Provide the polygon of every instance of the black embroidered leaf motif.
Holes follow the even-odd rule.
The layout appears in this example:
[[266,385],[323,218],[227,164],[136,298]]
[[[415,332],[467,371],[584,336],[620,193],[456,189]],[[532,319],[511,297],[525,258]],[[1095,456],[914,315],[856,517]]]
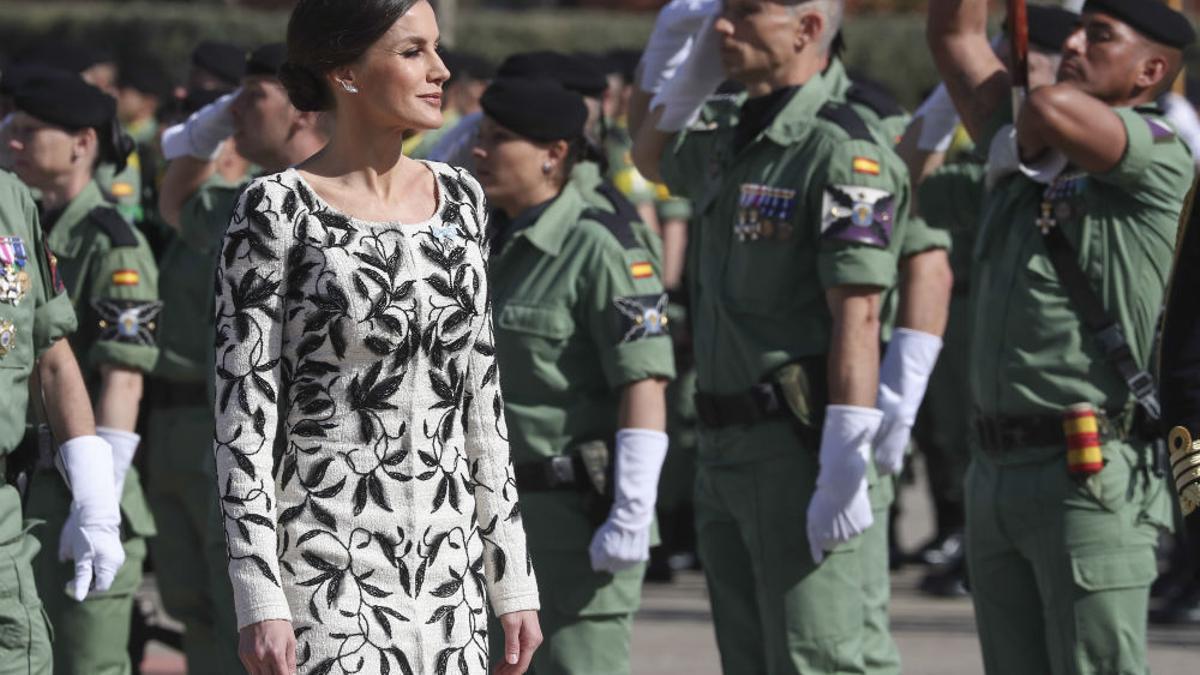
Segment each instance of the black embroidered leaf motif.
[[407,657],[403,651],[396,647],[389,648],[389,652],[395,657],[403,675],[413,675],[413,670],[412,670]]
[[435,660],[435,675],[446,675],[450,658],[457,649],[453,647],[449,647],[439,652]]
[[279,585],[279,582],[267,563],[259,556],[251,554],[243,558],[252,561],[261,573],[269,580],[277,586]]
[[302,437],[326,437],[326,432],[320,423],[312,419],[303,419],[296,424],[292,429],[292,433]]
[[463,200],[463,195],[464,187],[450,176],[443,174],[439,174],[438,179],[446,193],[450,196],[453,201],[460,202]]
[[284,215],[286,215],[289,220],[293,220],[296,214],[298,207],[298,202],[296,194],[294,191],[288,191],[283,201],[282,208]]
[[306,504],[302,502],[302,503],[284,510],[279,517],[279,522],[281,525],[285,525],[297,519],[302,513]]
[[501,547],[495,545],[492,549],[493,563],[493,572],[496,582],[501,581],[505,575],[507,562],[506,555]]
[[313,488],[319,485],[323,480],[329,467],[333,461],[333,457],[325,457],[312,466],[307,476],[301,483],[307,488]]
[[331,513],[315,502],[310,502],[310,509],[314,518],[320,523],[331,530],[337,531],[337,522]]
[[364,339],[364,345],[373,353],[378,356],[386,356],[392,353],[397,348],[394,344],[380,336],[372,335]]
[[447,598],[458,592],[462,585],[460,580],[456,579],[452,579],[435,588],[431,593],[434,597],[441,598]]
[[310,672],[309,670],[310,675],[328,675],[331,671],[333,667],[337,662],[335,658],[330,658],[318,663]]
[[339,481],[328,487],[312,493],[312,497],[322,499],[330,499],[339,495],[344,488],[346,483],[346,477],[342,477]]
[[346,321],[342,319],[335,320],[330,328],[330,340],[336,354],[339,359],[345,359],[347,345],[346,328]]

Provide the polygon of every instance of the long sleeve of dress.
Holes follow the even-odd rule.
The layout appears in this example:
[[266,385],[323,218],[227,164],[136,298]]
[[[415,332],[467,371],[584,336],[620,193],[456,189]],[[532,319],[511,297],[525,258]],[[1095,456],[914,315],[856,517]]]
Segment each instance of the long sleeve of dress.
[[229,567],[239,628],[269,619],[292,619],[281,581],[278,550],[276,489],[272,473],[281,379],[281,352],[284,329],[282,282],[285,276],[285,224],[279,221],[280,205],[273,205],[261,179],[252,184],[239,201],[224,239],[216,279],[216,386],[214,450],[217,464],[219,496],[229,555]]
[[498,616],[512,612],[540,608],[538,590],[521,520],[515,480],[511,462],[496,358],[490,296],[484,276],[481,291],[477,296],[480,326],[470,356],[467,379],[473,397],[469,404],[465,449],[478,483],[475,489],[477,522],[485,548],[485,566],[489,597],[494,613]]

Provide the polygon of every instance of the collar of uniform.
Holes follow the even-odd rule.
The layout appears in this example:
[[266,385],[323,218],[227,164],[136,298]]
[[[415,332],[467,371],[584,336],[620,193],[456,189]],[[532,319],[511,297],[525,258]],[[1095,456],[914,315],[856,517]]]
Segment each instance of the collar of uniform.
[[818,75],[812,77],[798,89],[791,99],[776,116],[761,135],[781,145],[788,145],[810,130],[812,126],[807,120],[817,115],[823,105],[831,98],[824,78]]
[[844,64],[839,57],[831,57],[830,62],[826,70],[822,73],[822,77],[825,81],[826,89],[830,97],[841,100],[846,98],[847,93],[853,84],[849,77]]
[[97,181],[92,180],[85,187],[68,205],[54,223],[44,223],[43,227],[48,230],[51,249],[59,250],[55,243],[63,244],[71,238],[71,230],[75,229],[76,225],[84,221],[88,213],[97,206],[106,203]]
[[573,210],[578,210],[583,198],[573,179],[566,184],[557,197],[553,199],[537,218],[533,224],[524,229],[524,235],[530,242],[549,255],[555,256],[560,252],[571,225],[571,218],[566,217]]
[[569,182],[579,186],[580,190],[586,192],[600,185],[603,181],[599,165],[594,162],[584,160],[576,163],[571,172],[570,178]]

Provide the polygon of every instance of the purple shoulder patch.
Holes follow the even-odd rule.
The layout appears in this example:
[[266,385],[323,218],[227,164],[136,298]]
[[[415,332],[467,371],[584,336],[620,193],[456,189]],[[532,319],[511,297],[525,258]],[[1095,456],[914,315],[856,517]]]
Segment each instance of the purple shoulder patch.
[[1142,115],[1150,129],[1152,137],[1155,143],[1163,143],[1171,141],[1175,138],[1175,131],[1167,122],[1150,116]]
[[895,222],[895,198],[893,194],[876,188],[838,185],[828,185],[824,192],[822,210],[821,239],[836,240],[882,248],[888,247],[892,240]]

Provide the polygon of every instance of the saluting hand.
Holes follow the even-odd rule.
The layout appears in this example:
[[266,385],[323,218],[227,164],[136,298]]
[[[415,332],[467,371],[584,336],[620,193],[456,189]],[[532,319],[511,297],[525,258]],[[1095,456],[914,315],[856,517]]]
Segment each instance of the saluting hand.
[[239,635],[239,657],[250,675],[294,675],[296,671],[296,640],[291,622],[284,620],[267,620],[241,628]]
[[499,617],[505,634],[504,651],[501,660],[493,670],[494,675],[523,675],[529,668],[533,654],[543,641],[537,612],[532,610],[510,612]]

